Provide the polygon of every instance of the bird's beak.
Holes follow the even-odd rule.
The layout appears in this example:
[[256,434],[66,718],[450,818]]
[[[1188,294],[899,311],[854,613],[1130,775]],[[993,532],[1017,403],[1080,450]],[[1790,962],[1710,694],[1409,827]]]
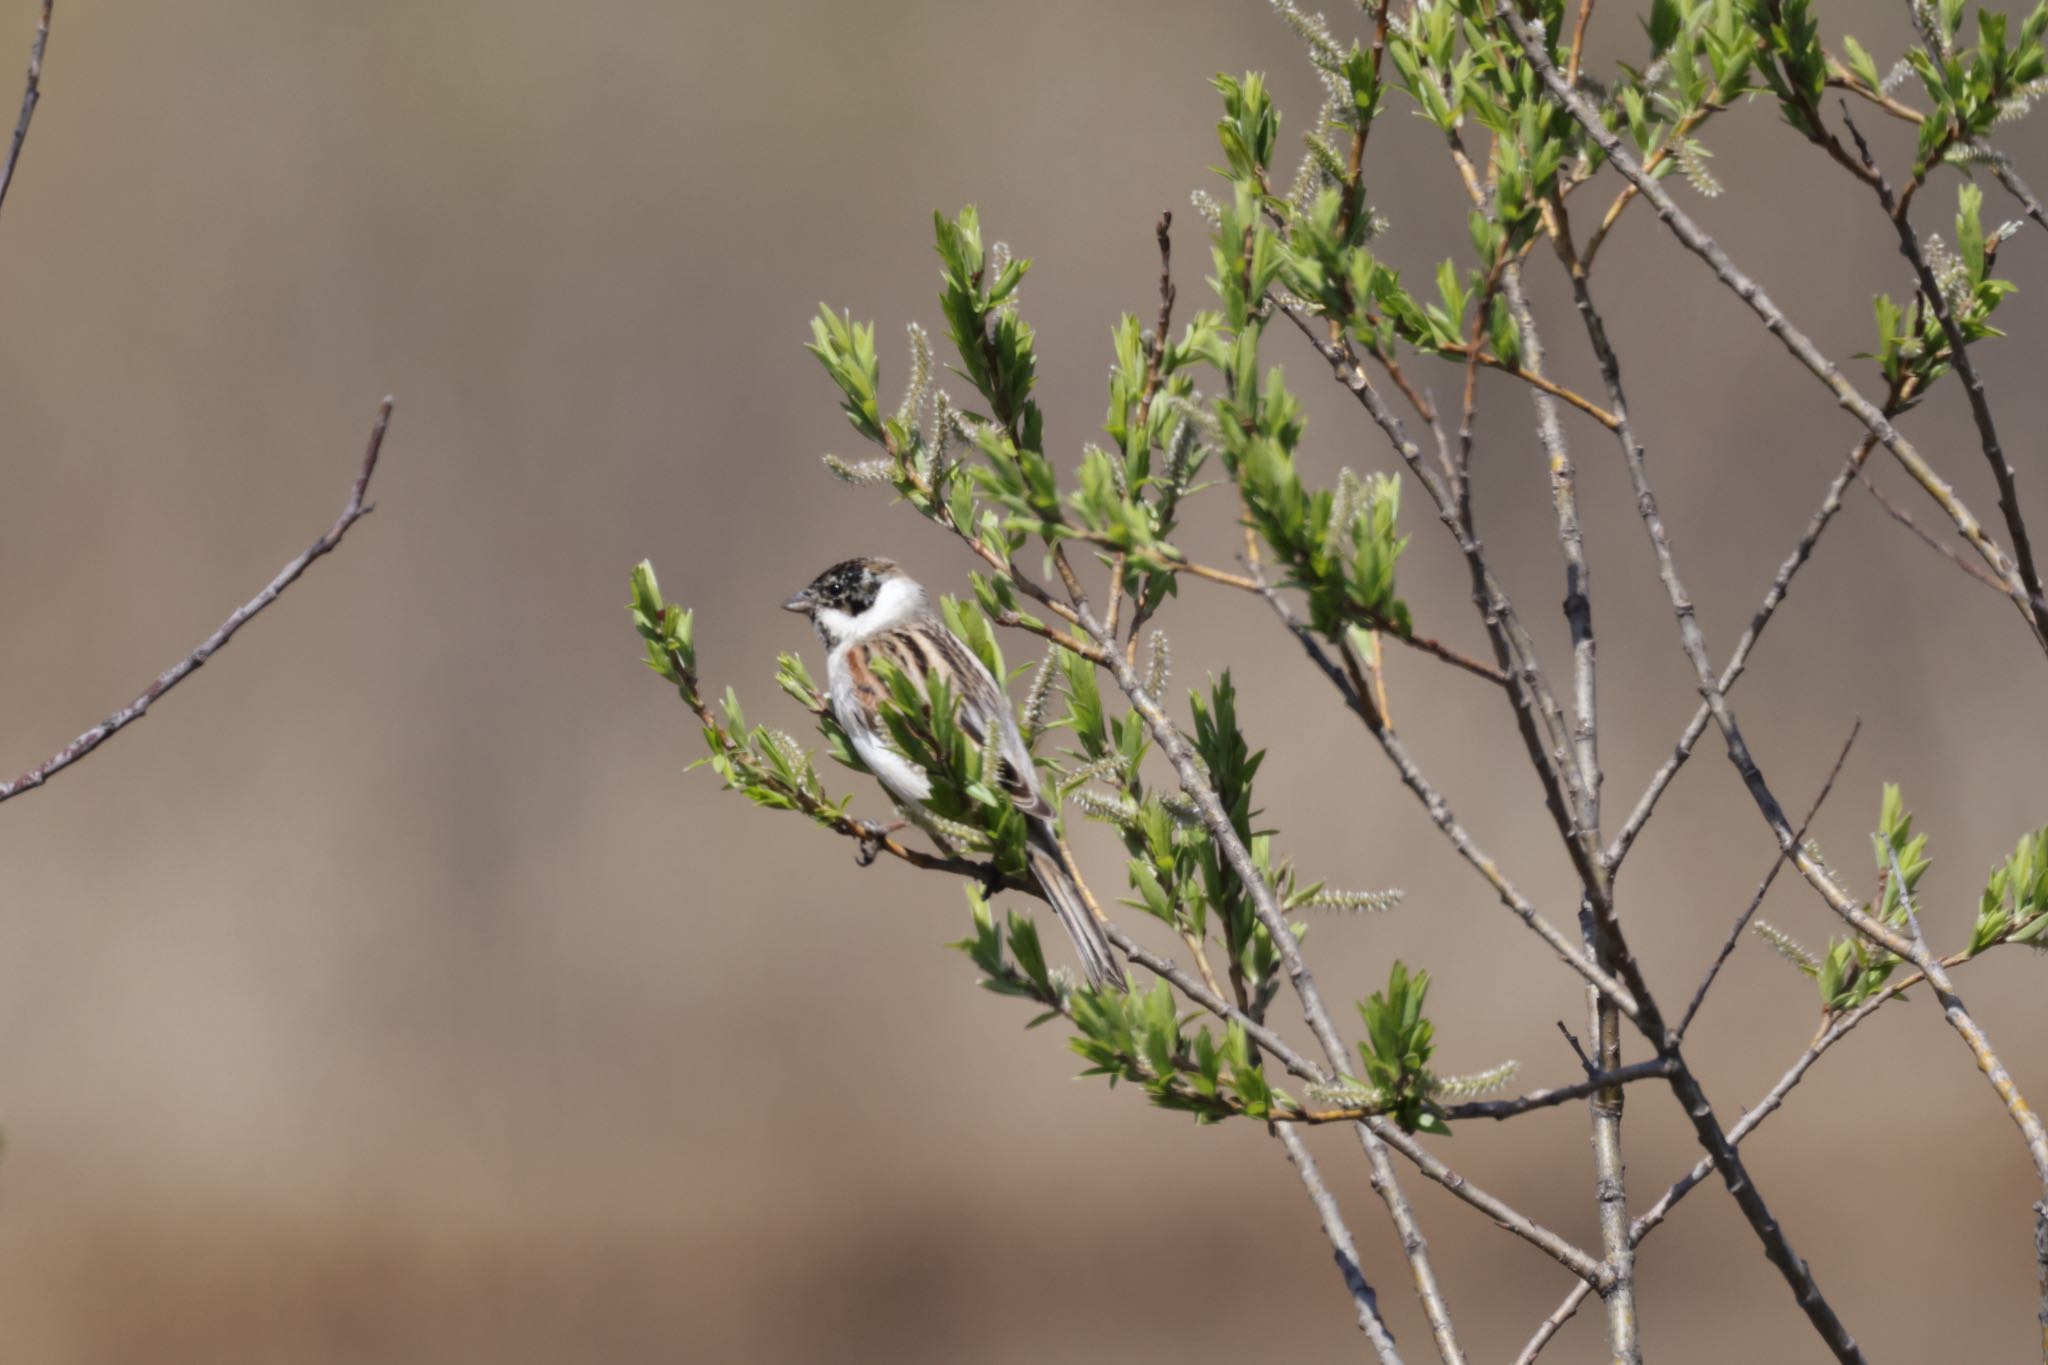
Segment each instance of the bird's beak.
[[807,588],[786,599],[781,605],[783,610],[799,613],[808,613],[812,606],[812,599]]

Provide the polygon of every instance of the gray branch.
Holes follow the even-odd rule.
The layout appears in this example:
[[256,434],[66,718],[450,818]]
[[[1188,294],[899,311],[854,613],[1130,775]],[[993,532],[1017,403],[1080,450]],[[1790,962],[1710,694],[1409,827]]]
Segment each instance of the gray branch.
[[335,549],[350,528],[374,508],[365,498],[389,423],[394,400],[386,398],[381,406],[349,498],[330,529],[280,571],[260,592],[234,611],[218,629],[182,659],[158,676],[139,696],[78,737],[46,761],[10,782],[0,784],[0,802],[41,787],[56,775],[83,759],[114,735],[145,716],[155,702],[197,670],[230,641],[240,629],[269,606],[306,571],[313,562]]

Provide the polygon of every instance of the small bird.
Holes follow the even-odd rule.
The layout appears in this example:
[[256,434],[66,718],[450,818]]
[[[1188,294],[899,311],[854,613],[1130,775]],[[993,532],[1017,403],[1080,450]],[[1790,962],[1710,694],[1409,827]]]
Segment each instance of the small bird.
[[1101,925],[1082,898],[1063,860],[1053,809],[1040,790],[1034,763],[1021,738],[1008,696],[973,652],[946,627],[925,590],[889,559],[856,557],[831,566],[782,606],[807,616],[828,650],[827,680],[830,707],[858,757],[913,819],[932,791],[927,774],[892,746],[879,711],[888,687],[876,671],[876,661],[885,659],[923,691],[930,674],[941,675],[958,704],[957,724],[971,740],[986,749],[993,731],[1001,785],[1026,818],[1029,866],[1077,951],[1089,982],[1120,989],[1123,978]]

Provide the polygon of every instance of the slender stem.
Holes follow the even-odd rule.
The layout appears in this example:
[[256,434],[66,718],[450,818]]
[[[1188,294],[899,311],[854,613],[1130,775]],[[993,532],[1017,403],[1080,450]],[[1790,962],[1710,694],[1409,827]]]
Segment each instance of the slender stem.
[[[1751,899],[1733,924],[1723,945],[1700,982],[1676,1030],[1680,1039],[1685,1034],[1722,967],[1731,955],[1744,930],[1762,903],[1786,859],[1781,851],[1774,858]],[[1802,822],[1796,837],[1802,844],[1808,829],[1832,790],[1860,731],[1862,721],[1856,720],[1831,769]]]
[[[1601,828],[1596,661],[1597,655],[1590,596],[1591,583],[1576,495],[1576,473],[1554,402],[1540,394],[1536,400],[1539,436],[1547,455],[1559,540],[1566,566],[1566,592],[1563,609],[1572,638],[1575,758],[1580,772],[1579,831],[1597,847]],[[1640,1365],[1640,1330],[1636,1307],[1633,1246],[1628,1240],[1626,1169],[1622,1146],[1623,1088],[1616,1084],[1597,1088],[1589,1105],[1590,1138],[1595,1170],[1595,1197],[1605,1261],[1614,1274],[1614,1284],[1604,1297],[1611,1360],[1619,1365]],[[1610,1074],[1620,1069],[1620,1019],[1615,1006],[1597,990],[1588,990],[1587,1009],[1599,1069]],[[1540,334],[1516,266],[1507,270],[1503,285],[1519,329],[1527,365],[1540,373],[1545,359]],[[1614,967],[1589,899],[1582,912],[1582,934],[1587,950],[1604,969]],[[1668,1060],[1660,1057],[1655,1064],[1668,1070]]]
[[[1788,594],[1792,579],[1811,556],[1820,538],[1842,505],[1842,496],[1878,443],[1875,437],[1866,435],[1853,447],[1843,467],[1832,480],[1794,548],[1782,562],[1770,586],[1717,681],[1723,694],[1730,692],[1742,676],[1752,649]],[[1602,856],[1611,873],[1616,873],[1663,795],[1710,722],[1710,709],[1703,701],[1681,734],[1671,754],[1653,775],[1626,822]],[[1916,389],[1910,378],[1900,384],[1886,400],[1889,414],[1902,410]]]
[[1978,565],[1971,563],[1919,525],[1909,512],[1894,501],[1859,467],[1856,472],[1858,479],[1872,498],[1893,520],[1967,576],[2001,594],[2005,593],[2005,585]]
[[1392,1336],[1380,1315],[1377,1297],[1361,1268],[1355,1242],[1301,1135],[1283,1124],[1273,1130],[1309,1195],[1355,1307],[1360,1330],[1364,1332],[1383,1365],[1401,1365],[1401,1359]]
[[1574,27],[1567,65],[1567,79],[1575,85],[1578,81],[1587,30],[1593,12],[1595,0],[1580,0],[1577,18]]
[[1992,166],[1993,173],[2001,185],[2022,207],[2027,216],[2044,230],[2048,230],[2048,213],[2026,183],[2010,165],[2000,161],[1993,161]]
[[31,47],[21,108],[4,163],[0,165],[0,205],[4,205],[40,96],[40,78],[53,9],[53,0],[43,0],[38,23]]
[[386,397],[379,410],[348,499],[333,525],[305,551],[284,566],[262,590],[230,614],[222,625],[183,658],[162,673],[132,701],[80,735],[59,752],[11,782],[0,783],[0,802],[41,787],[57,774],[79,762],[120,731],[144,717],[155,702],[208,662],[243,626],[266,609],[316,561],[337,547],[350,528],[374,508],[365,499],[391,416],[393,400]]
[[[1615,421],[1613,414],[1583,395],[1545,376],[1539,368],[1528,364],[1511,365],[1482,347],[1476,357],[1478,364],[1515,378],[1542,394],[1561,400],[1611,430]],[[1470,359],[1474,349],[1465,344],[1443,347],[1441,354],[1448,358]]]

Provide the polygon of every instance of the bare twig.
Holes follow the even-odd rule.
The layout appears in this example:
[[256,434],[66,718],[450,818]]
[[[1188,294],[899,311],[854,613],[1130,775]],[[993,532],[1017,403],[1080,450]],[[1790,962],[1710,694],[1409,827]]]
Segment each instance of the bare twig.
[[[1723,694],[1731,691],[1744,672],[1750,653],[1789,591],[1792,578],[1809,559],[1820,538],[1841,507],[1843,495],[1878,442],[1874,436],[1865,436],[1854,446],[1843,467],[1831,481],[1797,543],[1780,566],[1756,613],[1732,652],[1730,659],[1717,681]],[[1611,873],[1616,873],[1668,786],[1691,755],[1692,749],[1710,722],[1710,708],[1703,702],[1686,726],[1669,757],[1653,775],[1632,812],[1602,857]],[[1896,415],[1914,395],[1914,384],[1909,380],[1902,382],[1887,399],[1886,412]]]
[[[1743,931],[1762,903],[1785,861],[1781,851],[1772,861],[1753,896],[1734,923],[1721,949],[1703,977],[1675,1031],[1680,1038],[1684,1036],[1718,974],[1739,941]],[[1860,731],[1861,723],[1859,718],[1854,723],[1831,769],[1802,822],[1796,837],[1802,844],[1808,829],[1834,787]]]
[[[1590,594],[1590,574],[1576,496],[1576,472],[1554,402],[1540,393],[1536,399],[1539,437],[1547,455],[1558,538],[1565,562],[1566,588],[1563,609],[1572,640],[1574,754],[1580,773],[1578,831],[1596,849],[1600,838],[1602,776],[1598,758],[1597,655]],[[1601,1230],[1603,1256],[1616,1281],[1604,1297],[1611,1359],[1621,1365],[1638,1365],[1641,1359],[1632,1245],[1628,1240],[1626,1168],[1622,1148],[1623,1088],[1618,1084],[1596,1088],[1589,1106],[1597,1208]],[[1590,1029],[1598,1051],[1597,1070],[1612,1073],[1620,1067],[1620,1016],[1611,1001],[1589,988],[1587,1004]],[[1522,285],[1518,266],[1506,269],[1503,289],[1517,322],[1526,364],[1540,375],[1545,361],[1535,316]],[[1582,936],[1587,950],[1605,970],[1615,969],[1590,898],[1582,910]],[[1573,51],[1575,62],[1593,0],[1584,0]],[[1657,1059],[1668,1075],[1668,1058]]]
[[1868,472],[1859,466],[1856,471],[1859,480],[1870,495],[1889,516],[1927,546],[1974,580],[2002,594],[2006,591],[2005,585],[1987,571],[1963,558],[1952,548],[1942,542],[1918,524],[1908,511],[1894,501],[1868,476]]
[[2023,179],[2005,161],[1993,161],[1992,166],[1993,173],[2001,185],[2022,207],[2028,218],[2048,231],[2048,212],[2044,212],[2043,205]]
[[247,623],[273,603],[316,560],[333,550],[352,526],[374,508],[364,501],[390,420],[394,400],[386,398],[381,406],[348,500],[333,525],[304,552],[284,566],[262,590],[228,616],[225,622],[185,657],[158,676],[138,697],[81,735],[48,760],[0,787],[0,802],[41,787],[54,776],[86,757],[112,736],[145,716],[152,704],[210,660]]
[[1273,1129],[1294,1167],[1315,1208],[1341,1274],[1354,1303],[1360,1330],[1364,1332],[1383,1365],[1400,1365],[1401,1359],[1393,1338],[1380,1314],[1376,1294],[1360,1268],[1355,1242],[1302,1137],[1284,1124]]
[[40,79],[53,8],[53,0],[43,0],[37,28],[32,42],[21,109],[4,164],[0,166],[0,205],[4,205],[33,116],[40,99]]

